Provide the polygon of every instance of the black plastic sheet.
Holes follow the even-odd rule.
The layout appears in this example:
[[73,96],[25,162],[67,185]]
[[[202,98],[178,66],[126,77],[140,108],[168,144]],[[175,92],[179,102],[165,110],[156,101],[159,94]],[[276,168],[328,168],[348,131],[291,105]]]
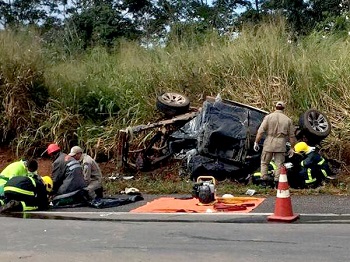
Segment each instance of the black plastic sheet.
[[267,112],[248,106],[230,101],[204,101],[202,110],[197,116],[171,135],[174,140],[178,139],[185,140],[193,146],[187,150],[194,149],[186,158],[187,168],[192,175],[193,179],[201,175],[210,175],[220,179],[231,177],[239,180],[244,178],[259,167],[259,154],[253,150],[253,145],[258,128]]

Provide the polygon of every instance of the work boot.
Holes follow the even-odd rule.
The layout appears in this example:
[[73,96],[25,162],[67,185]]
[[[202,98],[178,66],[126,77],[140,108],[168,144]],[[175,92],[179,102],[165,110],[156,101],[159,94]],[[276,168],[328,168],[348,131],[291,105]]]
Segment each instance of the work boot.
[[265,187],[269,187],[274,188],[273,177],[272,177],[268,175],[264,175],[260,180],[260,184],[261,186],[267,188]]
[[263,175],[265,176],[262,176],[261,180],[266,182],[270,182],[273,181],[273,177],[272,177],[268,175]]
[[15,211],[20,211],[22,210],[22,206],[20,202],[15,200],[10,200],[10,201],[5,204],[6,205],[1,206],[0,213],[7,213]]

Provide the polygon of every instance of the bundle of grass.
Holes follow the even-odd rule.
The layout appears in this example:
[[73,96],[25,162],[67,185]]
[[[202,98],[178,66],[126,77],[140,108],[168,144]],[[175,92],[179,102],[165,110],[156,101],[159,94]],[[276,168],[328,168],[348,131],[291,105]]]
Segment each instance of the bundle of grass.
[[0,54],[1,58],[0,65],[0,93],[1,103],[3,108],[0,115],[2,123],[0,130],[1,141],[6,144],[10,143],[13,139],[29,129],[35,129],[39,126],[40,120],[37,116],[46,104],[48,97],[48,92],[44,85],[43,70],[43,59],[41,55],[41,48],[38,40],[32,34],[22,31],[13,32],[8,30],[0,31]]

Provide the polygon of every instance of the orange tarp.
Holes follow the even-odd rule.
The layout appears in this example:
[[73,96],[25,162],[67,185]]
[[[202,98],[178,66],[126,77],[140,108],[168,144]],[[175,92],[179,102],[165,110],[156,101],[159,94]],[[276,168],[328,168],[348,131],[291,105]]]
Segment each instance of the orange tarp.
[[[198,199],[194,198],[190,199],[186,199],[166,197],[162,197],[149,202],[145,205],[132,210],[129,212],[136,213],[174,213],[178,212],[195,213],[216,213],[220,212],[235,213],[246,213],[250,212],[265,200],[265,198],[246,197],[242,198],[237,197],[237,200],[234,197],[224,203],[220,201],[216,204],[220,204],[217,209],[214,208],[215,204],[208,205],[204,205],[200,203]],[[223,203],[227,209],[222,209]]]

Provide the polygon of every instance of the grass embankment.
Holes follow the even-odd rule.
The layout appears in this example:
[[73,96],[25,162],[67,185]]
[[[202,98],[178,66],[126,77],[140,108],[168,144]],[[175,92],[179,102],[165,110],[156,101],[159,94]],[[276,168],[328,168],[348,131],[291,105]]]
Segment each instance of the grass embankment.
[[[154,172],[146,174],[135,174],[134,178],[127,180],[123,179],[124,174],[119,174],[116,179],[109,179],[108,176],[104,177],[104,186],[107,194],[113,195],[117,194],[127,188],[134,187],[139,189],[142,193],[153,194],[182,194],[191,195],[194,183],[186,176],[180,176],[177,168],[169,167],[171,168],[158,170]],[[221,181],[216,181],[216,193],[219,197],[224,194],[232,194],[236,196],[244,195],[249,188],[255,190],[255,195],[264,196],[270,195],[275,196],[276,194],[276,190],[269,187],[263,187],[251,184],[246,185],[230,180],[225,180]],[[343,177],[315,189],[290,189],[291,194],[296,195],[316,195],[321,194],[344,195],[349,195],[348,186]]]
[[[1,130],[2,142],[10,141],[19,156],[37,154],[43,151],[49,142],[57,141],[66,152],[73,144],[81,144],[92,155],[103,153],[115,159],[118,140],[118,130],[127,126],[144,123],[158,119],[160,115],[155,110],[156,95],[164,91],[176,91],[188,95],[193,106],[200,106],[205,96],[220,93],[222,97],[244,103],[270,111],[277,100],[287,101],[286,113],[297,123],[299,114],[310,108],[315,108],[324,112],[332,123],[332,133],[323,143],[323,153],[332,158],[342,161],[344,165],[341,183],[345,183],[345,188],[339,189],[342,193],[349,191],[346,165],[350,164],[349,149],[350,135],[349,104],[350,96],[350,50],[348,39],[341,39],[331,35],[324,37],[318,34],[311,35],[297,43],[289,43],[283,24],[265,24],[260,27],[245,30],[235,40],[208,35],[202,41],[189,37],[186,41],[170,43],[166,48],[156,48],[147,50],[133,43],[120,42],[113,51],[98,48],[76,55],[67,56],[58,46],[52,47],[45,44],[34,33],[28,32],[23,33],[1,32],[0,60],[0,87],[3,109],[0,116],[3,123]],[[168,190],[174,192],[182,191],[162,180],[158,190],[154,180],[150,180],[154,191],[160,192]]]

